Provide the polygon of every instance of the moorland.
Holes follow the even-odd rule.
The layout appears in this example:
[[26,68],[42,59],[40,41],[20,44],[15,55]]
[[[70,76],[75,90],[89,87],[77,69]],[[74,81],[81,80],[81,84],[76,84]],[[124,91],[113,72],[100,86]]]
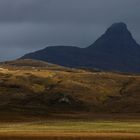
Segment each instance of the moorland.
[[63,140],[72,139],[85,139],[89,140],[93,139],[114,140],[138,140],[140,136],[140,75],[124,73],[110,72],[85,69],[80,69],[68,68],[48,63],[46,62],[26,59],[24,60],[18,60],[0,63],[0,135],[1,139],[41,139],[65,139]]

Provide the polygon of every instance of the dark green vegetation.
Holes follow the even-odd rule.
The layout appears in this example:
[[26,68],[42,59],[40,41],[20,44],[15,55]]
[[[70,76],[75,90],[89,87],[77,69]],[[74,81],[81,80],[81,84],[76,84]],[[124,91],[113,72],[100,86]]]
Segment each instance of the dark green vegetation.
[[74,67],[78,67],[95,68],[101,70],[116,71],[134,73],[140,73],[140,45],[133,39],[132,35],[127,28],[127,26],[123,23],[115,23],[109,28],[107,30],[103,35],[92,44],[89,46],[85,48],[81,48],[69,46],[55,46],[47,47],[44,49],[31,53],[27,54],[20,59],[34,59],[41,60],[53,63],[54,64],[58,64],[63,66]]
[[[19,61],[8,62],[2,65],[3,69],[1,67],[0,78],[0,112],[4,111],[12,111],[30,114],[47,114],[57,112],[66,113],[70,112],[73,113],[77,112],[108,113],[140,113],[140,76],[136,75],[127,75],[115,73],[99,72],[88,72],[90,71],[71,69],[52,65],[41,67],[24,66],[34,60],[17,60]],[[36,65],[38,62],[40,66],[40,62],[36,61]]]

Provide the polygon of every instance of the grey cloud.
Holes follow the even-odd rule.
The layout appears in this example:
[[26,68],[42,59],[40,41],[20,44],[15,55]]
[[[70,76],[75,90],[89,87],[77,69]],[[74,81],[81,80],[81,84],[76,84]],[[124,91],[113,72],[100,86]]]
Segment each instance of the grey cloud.
[[14,59],[28,52],[40,49],[47,46],[54,45],[72,45],[81,47],[85,47],[89,45],[95,41],[112,23],[122,21],[127,23],[128,27],[132,32],[136,40],[140,43],[140,27],[139,29],[140,21],[140,8],[140,0],[0,0],[0,60]]
[[1,0],[0,3],[0,21],[3,22],[45,22],[49,23],[55,22],[53,23],[60,22],[75,22],[79,23],[83,22],[88,23],[97,23],[97,24],[102,21],[106,23],[112,22],[118,20],[126,20],[131,19],[135,20],[139,19],[139,11],[140,1],[138,0],[107,0],[106,1],[100,0]]

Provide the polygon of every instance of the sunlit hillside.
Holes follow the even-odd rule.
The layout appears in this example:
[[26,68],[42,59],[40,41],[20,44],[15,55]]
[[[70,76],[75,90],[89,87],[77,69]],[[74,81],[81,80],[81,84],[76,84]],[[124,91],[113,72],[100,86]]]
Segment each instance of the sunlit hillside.
[[18,60],[10,62],[1,63],[0,74],[0,112],[11,111],[28,113],[47,114],[53,112],[59,112],[63,113],[72,112],[84,112],[113,113],[140,113],[140,75],[133,75],[104,72],[92,72],[85,70],[72,69],[46,63],[46,62],[31,60]]

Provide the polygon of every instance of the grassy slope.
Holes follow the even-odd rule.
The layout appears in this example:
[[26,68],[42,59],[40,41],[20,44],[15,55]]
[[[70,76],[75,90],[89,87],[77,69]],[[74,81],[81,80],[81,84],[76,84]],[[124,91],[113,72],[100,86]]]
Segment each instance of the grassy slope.
[[[82,70],[78,70],[65,68],[49,64],[41,67],[39,61],[39,67],[31,67],[31,61],[27,67],[25,67],[27,61],[22,67],[23,62],[19,65],[12,62],[12,66],[10,65],[3,65],[4,69],[0,69],[0,105],[1,111],[7,109],[11,109],[17,111],[21,111],[25,112],[25,110],[32,112],[40,113],[56,112],[72,112],[82,111],[95,112],[103,112],[110,113],[114,112],[131,113],[140,113],[140,76],[130,75],[126,75],[114,73],[100,72],[90,72]],[[37,62],[33,63],[37,66]]]
[[100,139],[105,140],[139,140],[140,136],[140,122],[138,121],[132,121],[128,120],[122,121],[123,120],[116,121],[94,120],[90,121],[84,120],[49,120],[45,121],[41,120],[40,121],[22,122],[2,123],[0,125],[0,139],[4,140],[11,139],[18,139],[16,140],[23,139],[27,139],[32,140],[30,139],[44,140],[42,139],[54,140],[58,139],[65,140],[79,140],[96,140]]
[[[31,65],[25,66],[26,62],[22,62],[19,67],[18,63],[10,65],[3,65],[0,71],[0,140],[8,140],[12,139],[16,140],[23,139],[46,140],[44,139],[52,140],[56,139],[73,140],[91,140],[95,139],[110,140],[138,140],[140,137],[140,123],[139,119],[140,107],[140,76],[119,74],[115,73],[99,72],[91,72],[66,68],[52,65],[47,65],[40,67],[40,61],[39,63],[39,67],[32,67],[32,63],[27,63]],[[69,100],[67,102],[61,102],[64,97]],[[38,66],[38,65],[35,61],[35,65]]]

